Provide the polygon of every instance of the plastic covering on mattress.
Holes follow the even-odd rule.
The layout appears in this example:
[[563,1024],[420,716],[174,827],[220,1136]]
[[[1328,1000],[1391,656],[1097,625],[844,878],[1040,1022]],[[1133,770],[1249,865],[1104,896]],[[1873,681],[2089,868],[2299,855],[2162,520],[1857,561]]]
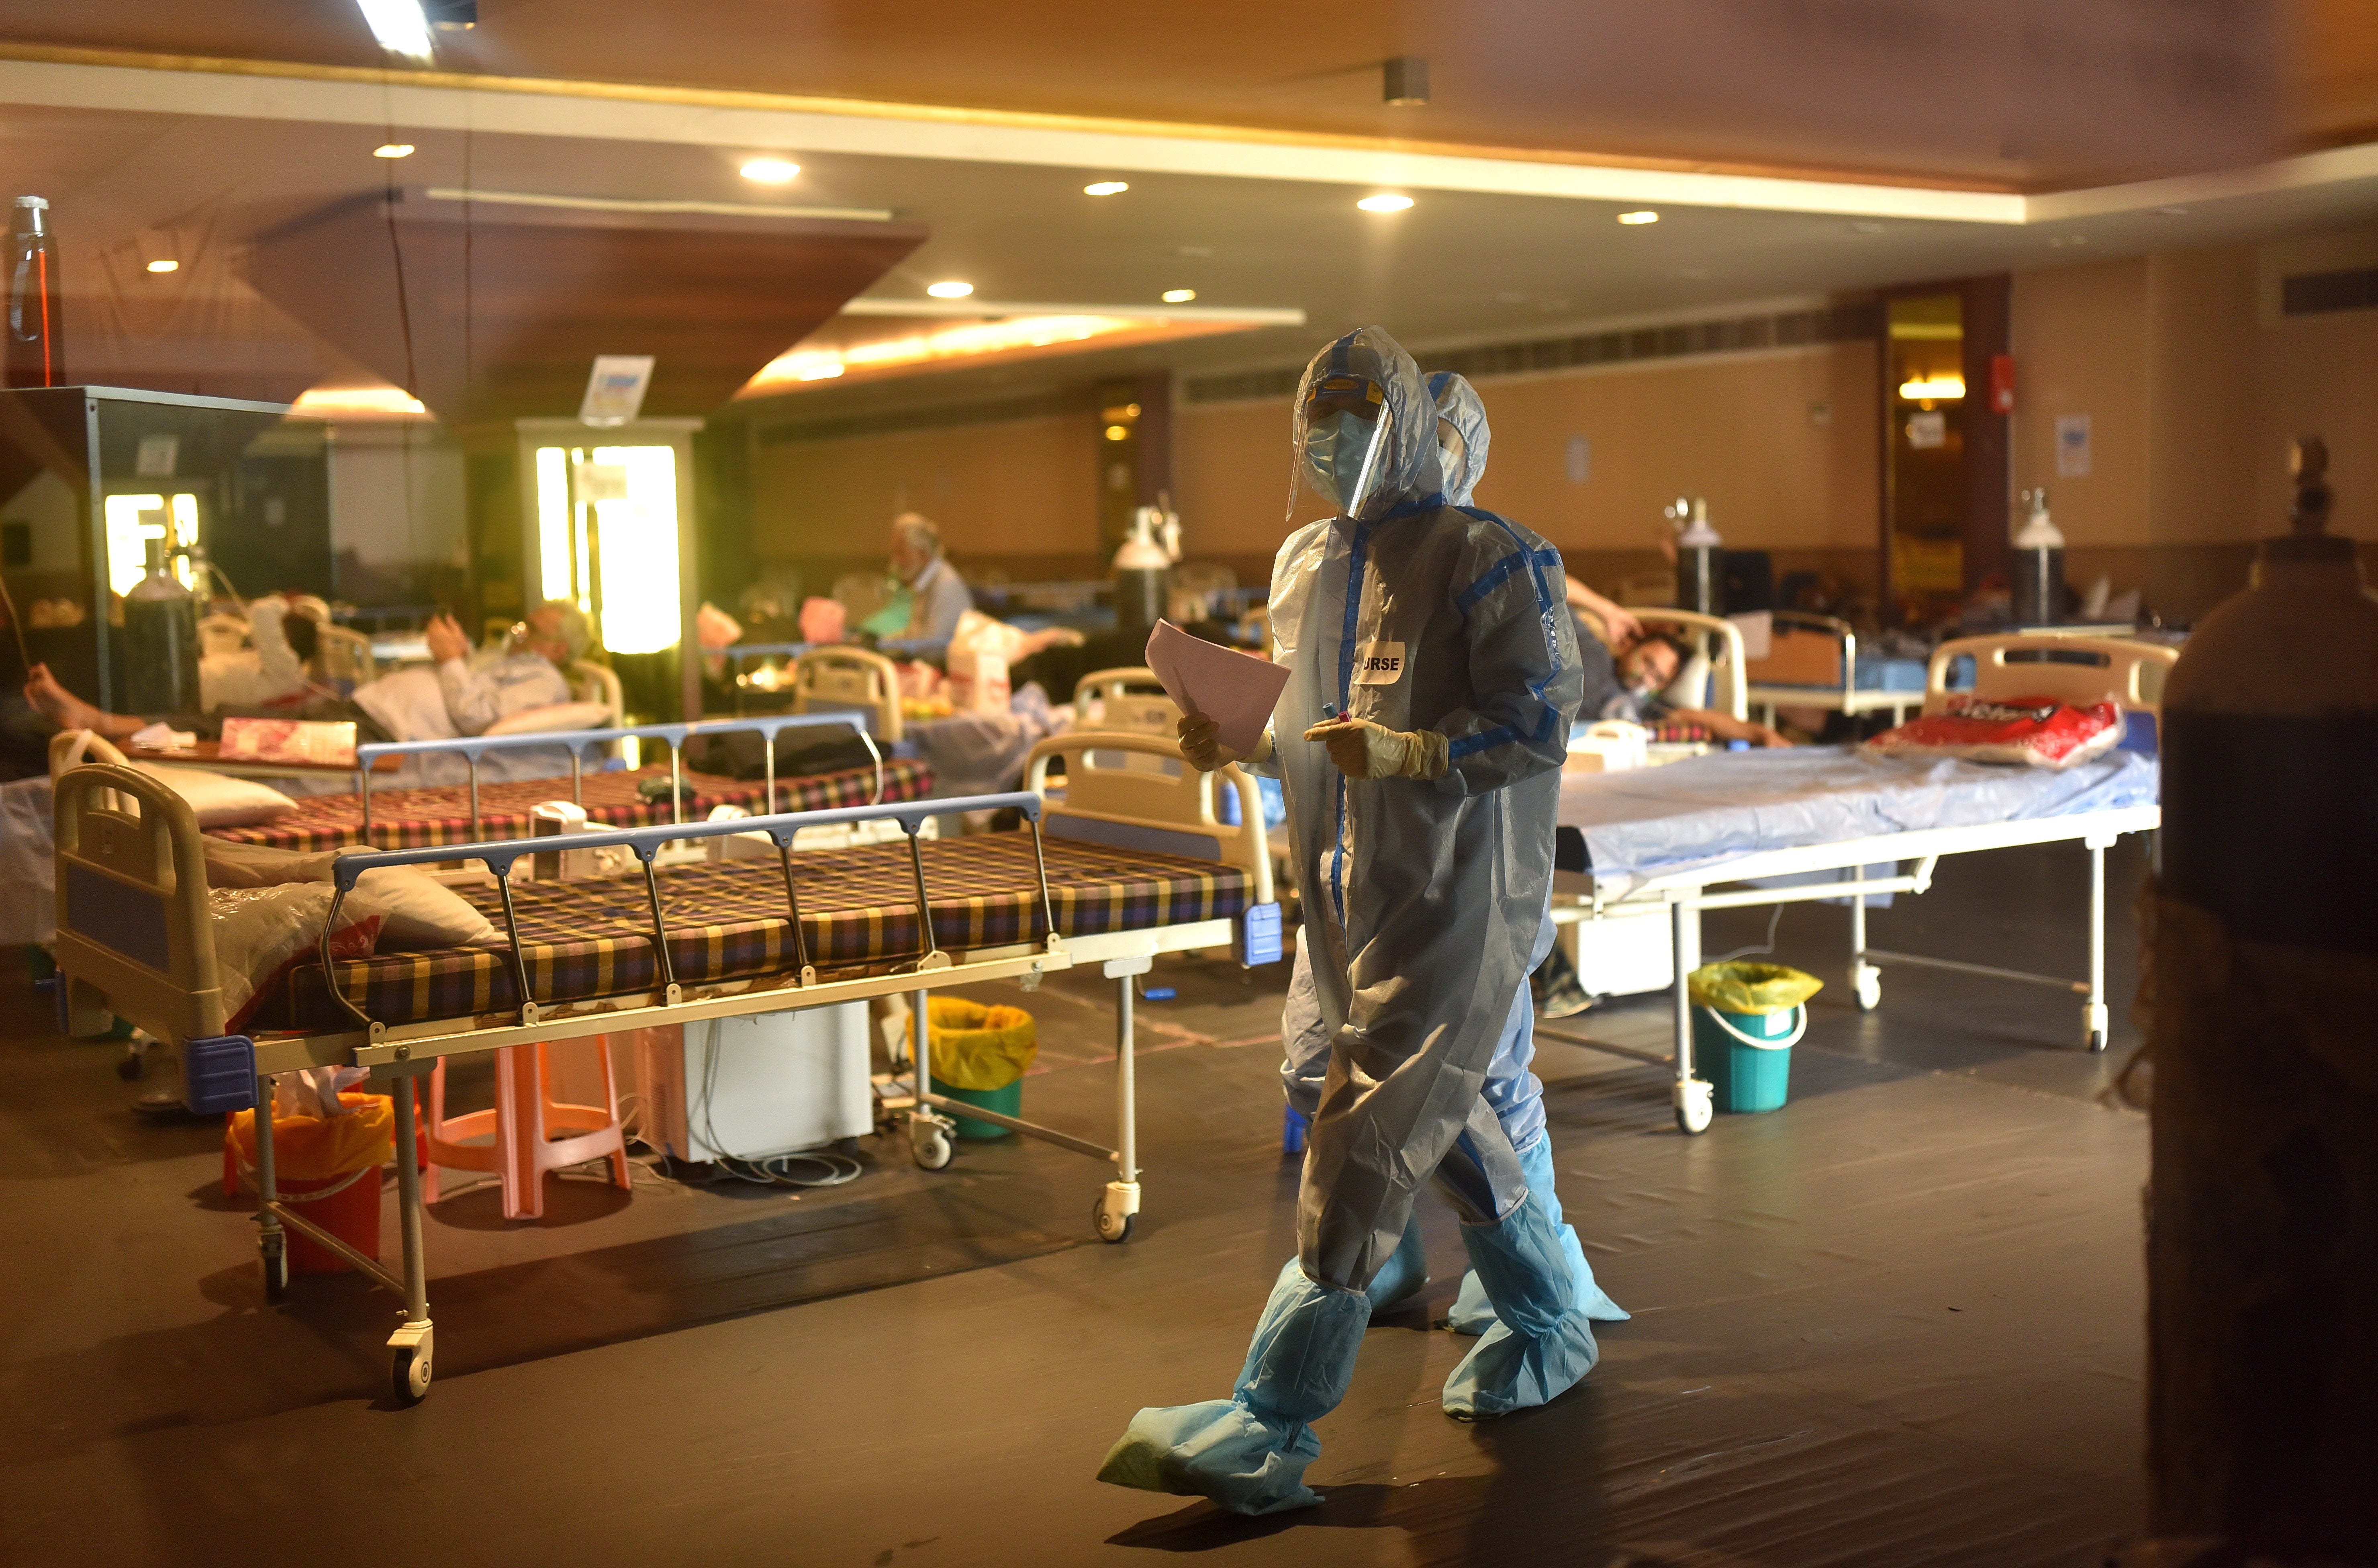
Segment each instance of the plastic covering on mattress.
[[1649,770],[1564,776],[1559,821],[1581,832],[1595,880],[1619,894],[1643,881],[1760,852],[1934,829],[1973,826],[2152,805],[2157,800],[2158,768],[2151,759],[2122,751],[2061,771],[1891,758],[1840,748],[1798,748],[1713,754]]

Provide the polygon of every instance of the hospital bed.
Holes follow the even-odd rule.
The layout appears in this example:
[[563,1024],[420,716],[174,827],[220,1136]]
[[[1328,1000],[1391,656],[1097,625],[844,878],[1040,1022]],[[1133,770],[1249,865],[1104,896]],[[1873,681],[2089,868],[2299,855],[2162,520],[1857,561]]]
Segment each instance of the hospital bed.
[[1767,656],[1748,663],[1748,701],[1771,726],[1777,706],[1816,709],[1857,716],[1889,711],[1893,725],[1904,722],[1907,711],[1921,707],[1928,683],[1925,662],[1859,652],[1856,631],[1846,620],[1810,612],[1778,610],[1771,612],[1772,630]]
[[[1664,630],[1685,642],[1706,665],[1705,683],[1699,690],[1679,691],[1679,685],[1693,686],[1690,660],[1666,691],[1675,705],[1723,712],[1740,721],[1748,719],[1745,647],[1740,628],[1727,618],[1668,607],[1642,607],[1633,611],[1647,630]],[[1709,752],[1717,743],[1708,739],[1663,738],[1657,725],[1648,749],[1651,762],[1665,762]]]
[[[480,776],[484,759],[535,752],[568,754],[570,799],[585,810],[589,823],[607,827],[648,826],[705,816],[721,805],[774,812],[917,799],[932,793],[931,771],[918,761],[878,757],[873,765],[782,780],[775,776],[775,738],[787,728],[841,729],[865,724],[864,714],[766,715],[606,728],[359,745],[355,793],[302,797],[288,815],[256,827],[210,829],[215,837],[285,849],[315,851],[363,844],[385,849],[479,842],[526,833],[534,807],[561,798],[559,775],[485,781]],[[682,754],[691,740],[737,732],[755,732],[763,736],[765,761],[763,780],[742,780],[687,770]],[[433,753],[462,755],[470,772],[464,784],[390,789],[370,784],[375,763]],[[628,740],[668,747],[668,762],[627,770],[588,771],[586,753]],[[658,799],[645,797],[647,783],[668,780],[669,789]]]
[[[1851,914],[1850,989],[1861,1011],[1880,1006],[1882,964],[1916,966],[2050,987],[2081,998],[2081,1042],[2091,1052],[2106,1048],[2109,1016],[2105,996],[2105,851],[2122,836],[2159,826],[2155,762],[2132,748],[2061,771],[1892,758],[1861,750],[1809,748],[1712,755],[1647,772],[1564,773],[1560,824],[1584,846],[1586,863],[1556,872],[1554,922],[1577,929],[1579,972],[1593,987],[1591,942],[1639,946],[1664,938],[1675,1011],[1673,1051],[1660,1055],[1544,1027],[1541,1035],[1674,1068],[1675,1119],[1688,1134],[1706,1131],[1713,1112],[1709,1084],[1694,1077],[1687,974],[1701,963],[1699,916],[1708,909],[1764,906],[1821,899],[1847,902]],[[1872,947],[1866,940],[1868,896],[1927,892],[1942,856],[2066,841],[2082,844],[2089,857],[2087,978],[2081,980]],[[1961,657],[1973,659],[1981,697],[2052,696],[2084,704],[2112,695],[2132,719],[2128,745],[2151,747],[2162,681],[2177,652],[2133,641],[2004,635],[1944,643],[1930,663],[1926,709],[1937,712],[1947,703],[1946,671]]]
[[[58,781],[59,1007],[68,1033],[90,1033],[114,1013],[173,1046],[181,1059],[189,1108],[207,1115],[270,1103],[272,1074],[322,1065],[365,1067],[393,1089],[402,1257],[396,1271],[364,1254],[278,1198],[270,1114],[257,1117],[259,1248],[269,1296],[285,1291],[287,1232],[316,1240],[405,1300],[403,1321],[390,1338],[390,1393],[403,1404],[426,1394],[435,1338],[427,1297],[414,1081],[447,1058],[533,1043],[914,994],[917,1091],[908,1121],[913,1158],[930,1170],[951,1163],[953,1109],[1113,1164],[1094,1215],[1101,1239],[1126,1240],[1138,1209],[1132,983],[1159,952],[1235,946],[1250,964],[1279,957],[1279,928],[1261,828],[1231,830],[1214,820],[1216,788],[1252,789],[1243,775],[1110,769],[1060,741],[1036,753],[1030,775],[1041,784],[1055,755],[1068,761],[1063,799],[1032,792],[591,832],[572,837],[571,848],[627,850],[636,864],[622,877],[516,881],[515,864],[554,847],[551,838],[341,854],[317,954],[296,964],[243,1035],[230,1034],[201,835],[187,803],[148,773],[105,763],[73,769]],[[1012,978],[1032,987],[1046,974],[1088,963],[1119,985],[1116,1146],[1111,1147],[935,1094],[925,1023],[931,988]],[[482,862],[488,881],[461,891],[498,926],[497,945],[334,958],[339,906],[368,870],[463,860]],[[764,833],[775,855],[663,867],[664,852],[677,842]],[[922,835],[932,812],[1016,810],[1029,830],[933,841]],[[901,841],[793,854],[802,832],[889,820]],[[1104,736],[1099,748],[1154,745],[1135,737]]]
[[1150,668],[1140,666],[1108,668],[1087,673],[1078,679],[1073,695],[1076,729],[1142,734],[1177,740],[1181,710],[1164,691],[1161,681]]

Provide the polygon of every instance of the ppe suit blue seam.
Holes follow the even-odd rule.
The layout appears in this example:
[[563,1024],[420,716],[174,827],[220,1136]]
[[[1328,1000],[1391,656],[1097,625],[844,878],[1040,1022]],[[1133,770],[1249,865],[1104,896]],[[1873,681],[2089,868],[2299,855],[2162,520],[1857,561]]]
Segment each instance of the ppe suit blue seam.
[[1465,616],[1481,599],[1499,587],[1526,564],[1519,555],[1507,556],[1456,597],[1455,607]]
[[1535,590],[1539,617],[1546,632],[1547,673],[1541,680],[1530,683],[1529,692],[1544,709],[1534,739],[1540,742],[1550,739],[1556,721],[1554,707],[1545,694],[1551,683],[1564,673],[1558,655],[1558,641],[1553,624],[1554,604],[1543,568],[1560,559],[1557,550],[1549,546],[1542,550],[1528,550],[1513,523],[1489,511],[1480,519],[1495,522],[1509,535],[1518,552],[1516,558],[1527,562]]
[[[1341,634],[1338,693],[1339,712],[1343,714],[1350,699],[1367,545],[1373,525],[1358,522],[1350,550],[1347,604]],[[1344,927],[1343,860],[1347,809],[1347,778],[1340,772],[1335,783],[1336,819],[1331,858],[1331,894],[1340,928]]]
[[1451,743],[1448,748],[1449,758],[1453,760],[1462,759],[1493,747],[1518,741],[1520,737],[1516,730],[1507,725],[1499,725],[1492,730]]

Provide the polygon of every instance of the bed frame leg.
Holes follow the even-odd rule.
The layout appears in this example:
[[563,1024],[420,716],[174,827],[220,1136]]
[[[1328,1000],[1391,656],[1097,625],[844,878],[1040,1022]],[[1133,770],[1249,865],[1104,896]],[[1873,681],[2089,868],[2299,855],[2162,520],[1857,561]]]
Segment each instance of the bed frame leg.
[[[1850,899],[1852,960],[1849,970],[1849,977],[1855,999],[1861,1011],[1871,1011],[1879,1005],[1880,998],[1880,971],[1868,961],[1868,912],[1866,896],[1861,893]],[[1865,868],[1856,870],[1854,881],[1864,880]]]
[[1693,1045],[1689,975],[1700,964],[1699,916],[1699,908],[1681,899],[1671,904],[1675,1082],[1671,1092],[1677,1125],[1687,1135],[1698,1135],[1707,1131],[1713,1118],[1713,1086],[1693,1076]]
[[1115,1244],[1131,1239],[1142,1193],[1136,1157],[1135,1023],[1135,979],[1153,966],[1148,957],[1108,961],[1104,972],[1118,982],[1116,1113],[1117,1120],[1117,1179],[1107,1185],[1094,1210],[1095,1226],[1101,1239]]
[[426,1394],[431,1381],[434,1336],[426,1297],[422,1187],[416,1134],[415,1076],[408,1071],[394,1083],[400,1230],[405,1306],[402,1322],[388,1342],[391,1350],[391,1394],[400,1405],[416,1404]]
[[2109,1035],[2109,1012],[2105,999],[2106,976],[2106,843],[2091,839],[2087,844],[2090,862],[2088,999],[2084,1011],[2084,1044],[2089,1052],[2102,1052],[2107,1048]]
[[273,1130],[273,1085],[270,1077],[258,1076],[254,1119],[258,1199],[258,1246],[267,1299],[278,1300],[285,1294],[288,1281],[287,1236],[273,1208],[277,1201],[277,1161]]
[[955,1155],[953,1121],[938,1114],[928,1100],[932,1092],[930,1052],[930,991],[920,990],[911,993],[912,1068],[916,1090],[915,1105],[908,1118],[912,1159],[922,1169],[936,1170],[947,1167]]

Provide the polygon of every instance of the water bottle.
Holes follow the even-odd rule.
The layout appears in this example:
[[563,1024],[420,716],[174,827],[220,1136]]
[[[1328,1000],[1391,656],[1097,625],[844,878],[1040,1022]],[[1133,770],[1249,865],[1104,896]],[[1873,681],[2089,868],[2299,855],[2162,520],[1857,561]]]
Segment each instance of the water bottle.
[[197,628],[198,604],[195,596],[166,569],[165,540],[154,537],[147,542],[148,575],[124,597],[124,705],[130,712],[145,715],[197,713],[200,709],[199,649]]

